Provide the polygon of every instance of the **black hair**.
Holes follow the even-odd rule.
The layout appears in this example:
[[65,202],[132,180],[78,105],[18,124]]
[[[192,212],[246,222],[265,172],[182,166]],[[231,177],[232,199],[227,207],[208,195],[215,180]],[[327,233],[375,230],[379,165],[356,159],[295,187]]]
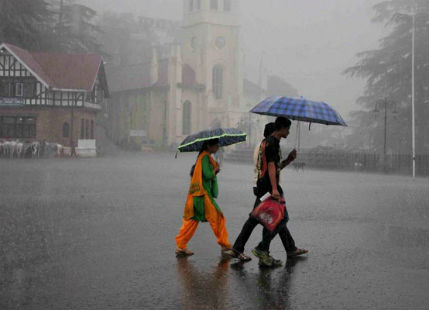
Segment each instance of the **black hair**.
[[219,139],[217,138],[213,138],[215,139],[211,139],[203,142],[202,146],[200,150],[200,153],[202,153],[202,152],[207,150],[209,146],[211,146],[219,144]]
[[284,128],[290,128],[291,124],[291,122],[288,118],[282,117],[277,117],[275,121],[275,131],[280,130]]
[[[211,146],[219,144],[219,139],[217,138],[209,140],[205,141],[204,141],[199,153],[200,155],[203,151],[207,150],[208,147]],[[195,163],[191,168],[190,173],[190,177],[192,178],[194,173],[195,167]]]
[[275,130],[275,124],[274,122],[270,122],[265,125],[264,132],[264,137],[266,138],[270,136]]

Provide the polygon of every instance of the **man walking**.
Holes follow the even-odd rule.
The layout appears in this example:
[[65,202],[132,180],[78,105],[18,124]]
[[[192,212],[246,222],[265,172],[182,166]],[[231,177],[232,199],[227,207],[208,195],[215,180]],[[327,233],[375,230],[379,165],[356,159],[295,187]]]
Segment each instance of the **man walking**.
[[[271,193],[272,197],[279,200],[283,197],[283,191],[279,183],[281,169],[290,164],[296,157],[296,150],[291,151],[286,160],[281,161],[280,140],[288,137],[291,124],[289,119],[282,117],[278,117],[274,124],[274,132],[265,139],[261,144],[257,165],[258,173],[256,188],[254,191],[257,198],[255,204],[255,208],[260,202],[260,198],[267,192]],[[300,255],[308,252],[307,250],[299,249],[295,246],[295,242],[286,225],[288,216],[286,210],[284,219],[278,225],[276,229],[272,232],[264,228],[263,233],[263,239],[259,244],[252,252],[256,256],[260,259],[259,264],[262,266],[277,266],[281,265],[281,261],[275,259],[269,255],[269,247],[271,241],[277,233],[279,234],[288,256],[288,257]],[[249,216],[234,244],[233,248],[237,253],[237,257],[245,262],[251,258],[244,254],[244,247],[252,232],[258,223],[257,220]]]

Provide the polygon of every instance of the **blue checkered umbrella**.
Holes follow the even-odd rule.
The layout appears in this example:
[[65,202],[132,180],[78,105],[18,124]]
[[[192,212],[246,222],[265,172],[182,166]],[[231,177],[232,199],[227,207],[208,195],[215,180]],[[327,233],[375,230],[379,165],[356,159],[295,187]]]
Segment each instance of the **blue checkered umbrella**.
[[269,97],[253,108],[250,112],[263,115],[276,116],[281,116],[296,120],[314,123],[318,123],[328,125],[334,125],[347,126],[340,114],[327,104],[323,102],[318,102],[307,100],[303,98],[281,97]]
[[181,152],[193,152],[200,151],[202,146],[204,142],[209,140],[219,138],[219,146],[222,147],[246,141],[247,134],[237,129],[233,128],[215,128],[217,129],[212,129],[201,131],[195,134],[190,135],[184,139],[184,141],[179,145],[178,150]]

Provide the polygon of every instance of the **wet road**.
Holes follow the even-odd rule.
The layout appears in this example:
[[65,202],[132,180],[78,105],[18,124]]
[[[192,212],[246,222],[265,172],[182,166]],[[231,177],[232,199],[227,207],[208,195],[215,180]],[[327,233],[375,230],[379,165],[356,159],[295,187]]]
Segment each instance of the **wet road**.
[[[289,226],[298,246],[310,249],[308,257],[288,261],[279,239],[274,240],[271,247],[273,256],[283,259],[286,266],[272,270],[259,269],[256,258],[245,265],[223,259],[208,224],[201,224],[189,246],[197,254],[187,259],[176,259],[174,255],[174,238],[180,226],[189,170],[194,157],[181,156],[176,160],[168,154],[127,155],[114,158],[67,160],[0,160],[0,309],[272,309],[429,309],[429,179],[410,180],[406,177],[318,171],[298,172],[286,169],[282,180],[291,219]],[[232,243],[239,232],[254,202],[251,194],[252,166],[226,163],[219,177],[220,189],[219,203],[227,218],[227,226]],[[260,240],[261,230],[258,226],[247,245],[247,253]]]

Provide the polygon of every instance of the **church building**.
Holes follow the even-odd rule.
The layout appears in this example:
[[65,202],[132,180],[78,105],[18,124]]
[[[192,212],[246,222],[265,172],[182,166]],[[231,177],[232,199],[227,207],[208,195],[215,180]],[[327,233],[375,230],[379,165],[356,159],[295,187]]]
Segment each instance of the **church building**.
[[239,9],[238,0],[184,0],[182,28],[180,39],[161,48],[154,48],[152,59],[146,63],[120,68],[107,68],[111,93],[106,114],[109,122],[108,131],[113,140],[118,144],[139,146],[143,144],[152,144],[162,146],[178,145],[188,134],[211,127],[236,127],[244,115],[248,114],[249,108],[245,103],[243,92],[242,56],[240,50],[239,29]]

